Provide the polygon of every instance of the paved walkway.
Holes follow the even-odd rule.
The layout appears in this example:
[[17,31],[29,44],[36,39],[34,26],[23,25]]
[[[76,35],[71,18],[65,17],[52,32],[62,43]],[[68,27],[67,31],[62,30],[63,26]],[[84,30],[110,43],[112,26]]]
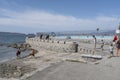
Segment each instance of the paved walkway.
[[102,62],[101,60],[99,64],[93,64],[89,63],[85,64],[86,63],[70,62],[67,61],[62,63],[57,64],[53,64],[52,66],[47,68],[42,71],[38,72],[34,75],[31,77],[30,77],[27,79],[25,80],[120,80],[120,58],[118,57],[114,57],[109,59],[107,58],[102,60]]

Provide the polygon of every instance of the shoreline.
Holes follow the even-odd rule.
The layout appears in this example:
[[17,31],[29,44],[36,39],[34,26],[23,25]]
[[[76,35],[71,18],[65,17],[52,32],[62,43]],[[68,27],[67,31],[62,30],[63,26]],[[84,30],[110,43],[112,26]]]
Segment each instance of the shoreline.
[[[4,45],[0,46],[0,51],[1,49],[0,54],[1,52],[1,56],[0,59],[1,57],[0,61],[1,59],[0,63],[4,62],[15,59],[16,57],[16,55],[17,47],[11,46],[7,46],[9,45],[11,44],[8,44],[8,45]],[[29,54],[28,53],[31,51],[26,48],[27,49],[23,51],[22,47],[21,50],[22,48],[21,55],[21,56],[25,56]],[[12,43],[11,45],[13,45]]]

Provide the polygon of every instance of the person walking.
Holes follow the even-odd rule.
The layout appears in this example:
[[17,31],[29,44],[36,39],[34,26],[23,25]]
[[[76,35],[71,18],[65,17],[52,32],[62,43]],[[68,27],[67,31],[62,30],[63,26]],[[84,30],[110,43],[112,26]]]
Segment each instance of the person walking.
[[96,48],[97,40],[95,35],[93,35],[94,43],[94,50],[96,50]]
[[104,41],[102,39],[101,42],[101,47],[102,51],[105,49],[103,48],[104,46]]
[[112,43],[109,48],[110,52],[110,55],[111,57],[114,56],[114,48]]

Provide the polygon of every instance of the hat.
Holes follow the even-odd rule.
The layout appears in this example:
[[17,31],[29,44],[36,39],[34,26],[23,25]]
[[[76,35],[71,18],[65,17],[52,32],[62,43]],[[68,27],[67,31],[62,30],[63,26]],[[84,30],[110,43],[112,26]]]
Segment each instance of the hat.
[[119,32],[120,34],[120,30],[116,30],[117,35]]

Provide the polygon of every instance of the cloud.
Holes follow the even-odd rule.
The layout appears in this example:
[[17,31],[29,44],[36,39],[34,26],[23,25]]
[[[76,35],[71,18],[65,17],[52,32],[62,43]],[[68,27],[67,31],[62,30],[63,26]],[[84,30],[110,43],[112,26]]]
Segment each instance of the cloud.
[[28,10],[21,12],[10,11],[5,9],[0,9],[0,25],[3,26],[14,26],[18,27],[19,26],[30,28],[32,29],[33,28],[40,29],[42,32],[42,28],[43,30],[52,31],[69,31],[74,30],[72,31],[77,30],[93,30],[97,28],[98,27],[102,29],[115,29],[117,26],[120,20],[118,19],[120,18],[108,16],[97,16],[93,18],[89,19],[83,18],[77,18],[73,16],[69,16],[65,15],[57,14],[44,11],[34,10]]

